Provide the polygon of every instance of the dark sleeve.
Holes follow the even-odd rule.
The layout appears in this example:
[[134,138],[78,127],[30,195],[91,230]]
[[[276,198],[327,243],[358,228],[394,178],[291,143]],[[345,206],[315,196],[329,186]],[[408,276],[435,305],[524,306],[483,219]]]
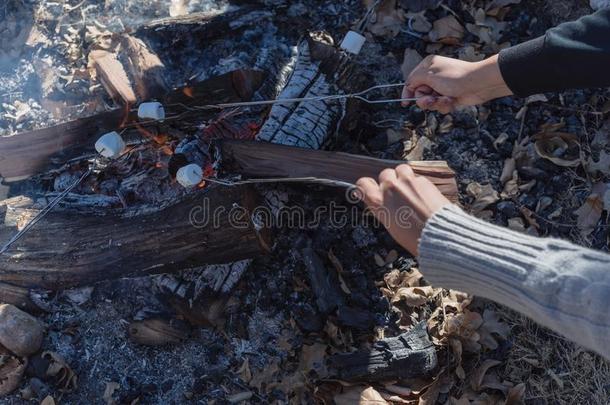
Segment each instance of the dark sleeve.
[[603,9],[591,15],[583,17],[576,21],[562,24],[550,30],[543,36],[501,51],[499,57],[499,65],[504,80],[515,95],[523,97],[538,93],[559,91],[576,88],[606,87],[610,86],[610,9]]

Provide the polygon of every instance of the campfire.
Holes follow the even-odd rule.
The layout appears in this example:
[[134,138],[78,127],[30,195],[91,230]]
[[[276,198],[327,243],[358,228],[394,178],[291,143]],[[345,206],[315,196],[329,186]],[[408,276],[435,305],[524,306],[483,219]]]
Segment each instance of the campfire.
[[[349,403],[352,395],[399,403],[415,403],[426,395],[438,395],[449,363],[462,373],[461,352],[477,344],[472,337],[480,332],[488,345],[497,344],[494,336],[509,333],[493,312],[469,312],[470,296],[427,286],[412,259],[369,221],[361,203],[352,199],[354,182],[407,161],[416,173],[431,180],[452,202],[459,202],[456,175],[445,161],[423,159],[428,128],[451,130],[452,121],[433,122],[433,115],[415,124],[397,118],[403,77],[371,74],[371,55],[380,52],[373,35],[384,35],[394,24],[385,2],[366,1],[365,5],[327,4],[318,30],[302,24],[299,4],[270,7],[255,1],[229,7],[219,12],[197,12],[140,22],[131,29],[101,30],[101,22],[90,22],[81,68],[90,99],[51,121],[35,116],[0,138],[0,177],[10,188],[10,196],[0,201],[0,249],[0,350],[7,361],[0,365],[0,395],[77,400],[83,391],[90,395],[99,379],[105,382],[100,396],[109,404],[147,402],[151,397],[166,398],[159,387],[178,366],[191,376],[188,389],[173,380],[174,399],[267,403],[274,401]],[[382,136],[373,137],[369,118],[389,105],[398,110],[374,124],[384,129]],[[112,370],[142,363],[142,371],[131,379]],[[101,331],[86,309],[98,295]],[[333,224],[335,209],[362,222]],[[393,152],[375,152],[375,143],[400,146]],[[118,353],[115,358],[101,358],[109,346]],[[321,23],[336,17],[338,30]],[[423,11],[410,17],[411,24],[421,22]],[[448,347],[461,357],[449,361]],[[171,1],[174,12],[185,1]],[[86,334],[96,329],[95,344]],[[55,391],[41,389],[38,380]]]

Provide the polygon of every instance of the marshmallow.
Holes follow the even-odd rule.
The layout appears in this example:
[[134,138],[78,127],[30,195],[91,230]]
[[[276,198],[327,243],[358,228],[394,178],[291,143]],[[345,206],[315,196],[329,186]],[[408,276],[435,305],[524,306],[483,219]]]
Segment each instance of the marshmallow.
[[164,108],[162,104],[158,102],[147,102],[139,105],[138,112],[138,117],[142,119],[165,120],[165,112]]
[[100,137],[95,144],[95,150],[103,156],[107,158],[115,158],[119,157],[126,147],[125,143],[121,136],[117,132],[113,131]]
[[189,164],[189,165],[181,167],[177,172],[176,178],[179,183],[186,188],[192,187],[198,185],[203,179],[203,170],[199,165],[195,164]]
[[353,31],[349,31],[344,38],[340,46],[340,48],[350,53],[355,55],[359,54],[363,46],[367,39],[362,35],[358,33]]

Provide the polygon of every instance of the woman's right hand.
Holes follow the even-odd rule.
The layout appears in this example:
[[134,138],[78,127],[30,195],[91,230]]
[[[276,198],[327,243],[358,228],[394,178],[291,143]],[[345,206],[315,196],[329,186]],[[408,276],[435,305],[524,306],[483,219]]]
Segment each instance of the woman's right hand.
[[[411,73],[403,90],[402,98],[418,98],[416,104],[423,110],[434,110],[446,114],[461,106],[477,105],[493,99],[513,94],[504,81],[498,63],[498,54],[480,62],[467,62],[456,59],[432,55],[425,58]],[[408,106],[408,102],[402,104]]]

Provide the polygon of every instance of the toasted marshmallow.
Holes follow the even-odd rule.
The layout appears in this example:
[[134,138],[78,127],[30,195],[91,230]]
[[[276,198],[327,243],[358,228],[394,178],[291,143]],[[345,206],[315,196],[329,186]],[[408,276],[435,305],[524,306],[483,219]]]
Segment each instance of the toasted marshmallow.
[[165,112],[164,108],[162,104],[158,102],[146,102],[139,105],[138,112],[138,116],[140,119],[165,120]]
[[105,157],[113,159],[119,157],[125,149],[126,145],[124,141],[120,135],[116,131],[112,131],[103,135],[96,141],[95,146],[96,151]]
[[340,46],[340,48],[352,54],[357,55],[359,54],[363,46],[367,39],[362,35],[354,31],[349,31],[344,38]]
[[203,179],[203,170],[199,165],[195,164],[190,164],[180,168],[177,172],[176,177],[177,181],[185,188],[189,188],[200,184]]

